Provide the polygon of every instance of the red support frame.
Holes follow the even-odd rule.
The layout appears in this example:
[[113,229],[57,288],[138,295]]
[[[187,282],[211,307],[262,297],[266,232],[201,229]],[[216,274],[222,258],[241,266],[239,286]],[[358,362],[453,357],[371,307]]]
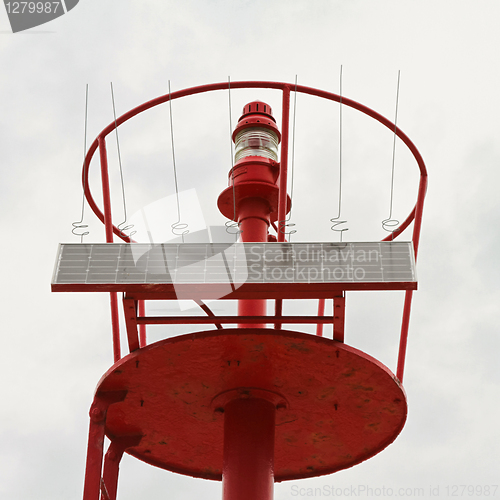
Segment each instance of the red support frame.
[[334,326],[333,339],[340,342],[344,342],[345,318],[345,293],[344,292],[334,297],[333,304],[334,310],[333,314],[334,320]]
[[[278,318],[270,316],[259,316],[255,315],[243,316],[239,315],[237,316],[217,316],[216,321],[220,324],[238,324],[251,325],[250,328],[257,328],[261,324],[272,324],[276,323],[281,324],[335,324],[335,317],[331,316],[282,316]],[[211,317],[191,316],[170,316],[166,317],[160,316],[152,317],[140,317],[136,318],[136,324],[140,324],[144,325],[151,324],[213,324],[215,319]]]
[[[325,304],[326,300],[324,299],[319,299],[318,304],[318,317],[323,316],[324,314],[325,308]],[[321,337],[323,336],[323,324],[318,322],[316,334],[317,335]]]
[[[98,142],[100,157],[102,186],[104,210],[104,219],[106,238],[107,243],[113,243],[113,230],[110,193],[107,156],[105,137],[100,135]],[[110,292],[110,301],[112,328],[113,354],[114,362],[118,361],[121,357],[118,305],[118,298],[116,292]]]
[[101,487],[101,477],[103,454],[104,439],[105,433],[105,417],[107,409],[107,405],[97,402],[92,405],[90,412],[89,439],[88,438],[87,458],[83,500],[98,500]]
[[140,348],[140,342],[138,328],[137,313],[137,309],[138,305],[136,300],[129,298],[123,298],[123,306],[127,331],[128,342],[129,346],[129,350],[131,353],[136,350]]
[[[215,317],[208,307],[202,303],[204,284],[196,285],[202,293],[192,295],[208,317],[146,317],[145,300],[170,300],[176,298],[176,292],[169,289],[151,286],[107,289],[110,294],[114,362],[120,361],[121,355],[117,292],[127,292],[122,299],[130,354],[146,346],[146,324],[215,324],[219,329],[224,324],[238,324],[240,328],[262,329],[267,324],[274,324],[274,329],[280,329],[283,324],[317,324],[317,336],[323,336],[323,324],[333,324],[333,340],[344,343],[345,291],[349,289],[394,289],[394,284],[384,285],[369,283],[361,285],[315,285],[305,284],[280,286],[242,284],[235,293],[222,299],[240,298],[240,316]],[[224,406],[224,430],[223,500],[272,499],[274,476],[275,405],[261,396],[248,399],[233,399]],[[416,205],[401,226],[383,240],[391,240],[398,236],[414,221],[412,242],[416,258],[418,250],[424,201],[427,185],[427,171],[421,155],[408,137],[390,121],[366,106],[339,95],[308,87],[279,82],[231,82],[231,89],[258,88],[274,89],[282,92],[281,159],[278,198],[277,240],[284,243],[287,206],[287,177],[289,144],[290,94],[294,91],[341,103],[374,118],[397,135],[413,154],[420,171],[420,180]],[[137,446],[143,436],[116,436],[111,432],[111,442],[103,462],[107,412],[110,405],[125,400],[126,391],[102,392],[98,390],[91,409],[84,500],[112,500],[116,500],[120,459],[127,448]],[[124,114],[105,128],[91,145],[87,153],[82,174],[86,199],[97,217],[104,223],[107,243],[112,243],[114,234],[127,243],[132,241],[113,224],[106,147],[106,137],[118,126],[140,113],[171,100],[200,93],[229,89],[229,83],[225,82],[186,89],[165,95],[144,104]],[[396,378],[403,380],[412,296],[417,282],[398,283],[398,288],[406,291],[403,312]],[[317,316],[283,316],[283,299],[300,298],[319,299]],[[103,210],[99,209],[92,196],[88,182],[91,159],[99,148],[103,200]],[[267,241],[267,228],[257,213],[242,220],[246,241]],[[265,298],[275,299],[275,316],[266,316]],[[326,298],[333,299],[333,316],[324,316]],[[256,212],[255,198],[249,210]],[[334,343],[337,349],[347,349],[340,344]],[[324,338],[314,342],[327,342]]]
[[103,463],[105,427],[107,411],[110,405],[123,400],[126,395],[126,391],[117,391],[115,392],[97,393],[95,397],[89,413],[90,419],[86,469],[83,498],[83,500],[99,500],[101,489]]
[[[101,482],[101,492],[104,490],[110,500],[116,500],[117,496],[118,479],[119,471],[119,466],[124,453],[130,447],[136,446],[141,442],[142,436],[139,435],[135,436],[131,436],[117,437],[112,440],[109,446],[105,456],[102,479]],[[108,500],[103,498],[102,500]]]
[[[140,325],[139,328],[139,340],[140,346],[141,348],[146,346],[147,344],[146,327],[145,325]],[[145,316],[146,312],[145,311],[145,301],[141,300],[139,301],[138,302],[138,312],[140,316]]]
[[[278,241],[284,241],[285,235],[283,225],[286,213],[286,195],[289,125],[290,92],[302,93],[337,102],[357,110],[373,118],[396,134],[401,141],[407,146],[416,160],[420,173],[419,187],[416,205],[400,226],[383,240],[395,239],[414,221],[414,226],[412,239],[416,258],[418,251],[424,200],[427,187],[427,172],[424,161],[417,148],[405,133],[391,121],[365,105],[340,95],[305,86],[281,82],[251,81],[230,82],[230,90],[254,88],[276,89],[282,92],[282,119],[281,164],[278,215]],[[121,116],[104,128],[89,148],[84,163],[82,175],[86,199],[96,215],[106,226],[107,242],[110,231],[126,242],[131,242],[130,238],[122,234],[118,228],[111,223],[111,213],[110,206],[106,207],[106,198],[104,202],[104,213],[99,209],[92,196],[88,182],[88,170],[95,152],[99,147],[101,155],[101,170],[107,170],[107,163],[102,162],[105,157],[105,138],[117,127],[140,113],[166,102],[183,97],[208,92],[229,89],[229,82],[222,82],[194,87],[167,94],[142,104]],[[403,313],[398,361],[397,376],[401,381],[403,376],[412,296],[412,290],[407,288]],[[111,295],[112,318],[113,324],[114,354],[115,362],[119,357],[119,335],[117,317],[117,300]],[[282,316],[282,299],[277,299],[275,306],[275,319]],[[145,345],[145,330],[140,329],[139,344]],[[282,321],[275,321],[275,328],[280,330]],[[107,181],[103,178],[103,193]]]
[[[280,166],[279,189],[278,221],[277,242],[285,242],[285,226],[287,195],[287,179],[288,157],[289,131],[290,94],[290,87],[288,86],[283,88],[282,109],[282,136],[281,143]],[[275,303],[275,308],[276,316],[281,316],[283,308],[283,299],[277,299]],[[275,322],[275,329],[281,329],[281,323]]]

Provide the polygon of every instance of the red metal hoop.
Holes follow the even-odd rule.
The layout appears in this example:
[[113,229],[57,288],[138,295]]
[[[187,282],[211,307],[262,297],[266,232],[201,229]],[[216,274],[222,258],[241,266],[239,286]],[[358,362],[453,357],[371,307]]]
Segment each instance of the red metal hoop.
[[[281,157],[279,186],[278,221],[285,220],[287,205],[287,171],[289,132],[290,93],[294,91],[337,102],[357,110],[373,118],[394,132],[410,150],[420,170],[420,176],[417,200],[413,209],[401,225],[382,241],[390,240],[397,237],[414,221],[412,240],[416,259],[418,250],[424,201],[427,187],[427,171],[423,158],[414,144],[406,134],[391,121],[365,105],[340,95],[305,86],[279,82],[251,81],[241,81],[237,82],[224,82],[193,87],[162,96],[144,103],[121,116],[104,128],[89,148],[85,160],[82,175],[86,199],[97,217],[105,224],[107,242],[113,242],[113,233],[126,242],[131,242],[130,238],[123,235],[119,229],[112,224],[105,138],[118,126],[145,111],[168,101],[192,95],[219,90],[259,88],[281,90],[283,94],[282,98]],[[98,147],[100,150],[104,212],[98,207],[91,193],[88,181],[88,172],[91,161]],[[398,378],[402,381],[412,297],[413,291],[407,289],[404,303],[397,371]],[[113,321],[117,324],[117,300],[111,297]],[[115,345],[119,346],[117,325],[114,329]],[[285,234],[280,231],[278,235],[278,241],[284,241]],[[277,301],[277,316],[281,315],[281,304]],[[115,350],[115,361],[120,358],[119,352]]]
[[[290,93],[294,91],[338,102],[355,109],[375,119],[395,133],[409,149],[417,162],[420,172],[420,180],[417,199],[415,207],[396,231],[383,240],[389,240],[398,236],[415,220],[415,224],[412,238],[416,257],[418,250],[423,206],[427,184],[427,171],[423,158],[414,144],[405,133],[392,122],[369,107],[340,95],[309,87],[287,83],[279,82],[249,81],[241,81],[229,84],[232,89],[262,88],[279,90],[283,92],[282,132],[281,153],[280,206],[279,220],[284,220],[286,200],[286,187],[289,129],[289,113]],[[229,90],[228,82],[224,82],[193,87],[164,95],[150,101],[146,102],[122,115],[116,121],[116,126],[121,125],[135,116],[145,111],[168,101],[192,95],[219,90]],[[101,161],[105,150],[104,138],[115,129],[115,121],[106,126],[90,146],[85,160],[82,177],[85,182],[85,195],[90,206],[98,218],[106,224],[105,214],[100,210],[92,196],[88,182],[88,171],[93,155],[99,146],[101,150]],[[116,226],[112,225],[112,232],[126,242],[130,241],[129,237],[124,237]],[[110,219],[108,225],[112,223]]]

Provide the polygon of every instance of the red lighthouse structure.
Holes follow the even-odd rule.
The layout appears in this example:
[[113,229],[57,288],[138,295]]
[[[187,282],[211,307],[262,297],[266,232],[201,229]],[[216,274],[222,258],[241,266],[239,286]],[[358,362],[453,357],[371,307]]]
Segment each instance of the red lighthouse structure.
[[[105,136],[137,114],[168,101],[195,94],[228,89],[228,83],[213,84],[172,93],[146,103],[121,116],[100,133],[86,155],[83,178],[86,200],[105,226],[107,244],[60,244],[52,286],[54,291],[89,291],[110,293],[115,360],[98,383],[91,411],[83,500],[116,500],[119,464],[124,452],[156,467],[191,476],[223,481],[223,500],[272,500],[274,482],[325,475],[357,464],[379,453],[396,438],[406,421],[407,405],[402,382],[412,294],[416,287],[415,267],[427,178],[424,162],[410,139],[390,121],[357,102],[321,90],[279,82],[233,82],[230,88],[272,88],[282,93],[282,122],[280,131],[269,105],[259,100],[248,103],[232,135],[236,151],[227,186],[218,197],[219,211],[238,226],[238,243],[134,243],[112,223]],[[292,202],[286,193],[290,96],[293,91],[340,103],[366,113],[393,131],[413,153],[421,173],[416,207],[390,237],[378,242],[286,242],[283,226]],[[401,290],[405,295],[398,362],[396,374],[371,356],[346,344],[344,332],[345,293],[358,290]],[[198,303],[208,316],[145,316],[144,301],[174,301],[181,295]],[[213,324],[217,328],[168,338],[148,345],[145,332],[146,324]],[[95,202],[88,184],[88,169],[99,148],[104,208],[102,212]],[[320,301],[318,316],[283,316],[283,301],[300,299]],[[211,299],[238,300],[238,316],[215,316],[203,301]],[[283,329],[284,324],[333,324],[333,338]],[[121,292],[129,353],[121,358],[118,299]],[[394,241],[413,222],[413,241]],[[324,316],[324,300],[333,300],[333,315]],[[111,440],[104,455],[104,436]],[[113,233],[125,242],[113,243]]]
[[[235,163],[229,174],[229,187],[223,191],[218,200],[219,209],[226,218],[237,221],[242,242],[263,242],[274,241],[278,239],[269,234],[270,225],[278,219],[279,188],[277,184],[280,172],[278,160],[278,147],[281,137],[269,105],[260,101],[248,103],[244,108],[242,115],[232,135],[235,146]],[[266,299],[259,300],[240,300],[238,312],[240,316],[266,316]],[[240,328],[255,327],[264,327],[264,324],[239,324]]]

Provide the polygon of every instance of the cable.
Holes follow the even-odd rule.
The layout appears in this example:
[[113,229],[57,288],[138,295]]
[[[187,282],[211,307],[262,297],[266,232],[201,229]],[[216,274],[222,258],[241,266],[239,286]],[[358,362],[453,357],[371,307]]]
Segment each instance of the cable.
[[124,214],[124,221],[120,223],[117,227],[120,231],[120,235],[130,238],[137,232],[132,230],[128,235],[124,232],[131,230],[134,226],[133,224],[125,225],[127,221],[126,199],[125,194],[124,181],[120,150],[118,132],[114,95],[113,86],[112,82],[110,83],[111,91],[115,131],[118,157],[120,174],[122,193],[123,204]]
[[395,157],[397,134],[397,128],[398,106],[399,99],[400,77],[400,70],[398,70],[397,92],[396,99],[395,113],[394,128],[393,149],[392,160],[391,185],[390,196],[390,210],[388,218],[384,219],[382,222],[382,226],[384,230],[392,233],[392,237],[394,238],[394,234],[400,222],[396,219],[392,219],[393,203],[394,182],[395,162]]
[[341,64],[340,71],[340,75],[339,106],[340,104],[339,113],[339,183],[338,206],[338,215],[330,220],[333,224],[330,229],[336,232],[340,232],[340,242],[344,241],[343,240],[343,232],[349,229],[345,227],[339,229],[338,226],[342,225],[347,223],[347,220],[342,220],[341,217],[342,193],[342,135],[343,128],[342,111],[343,110],[342,103],[342,82],[343,68]]
[[[86,174],[86,155],[87,147],[86,149],[87,135],[87,123],[88,101],[88,84],[86,84],[85,105],[84,130],[84,149],[83,156],[84,160],[83,167],[83,189],[82,200],[81,217],[78,222],[73,222],[72,225],[73,226],[72,233],[76,236],[80,236],[80,242],[83,243],[83,238],[89,234],[89,231],[85,230],[89,226],[83,223],[84,218],[85,198]],[[75,232],[75,231],[84,229],[83,232],[79,233]]]
[[172,103],[171,95],[170,80],[168,81],[169,99],[169,107],[171,139],[172,155],[174,176],[176,196],[178,220],[175,223],[171,224],[171,229],[173,234],[177,236],[181,236],[183,243],[184,241],[184,235],[189,234],[188,224],[181,222],[181,214],[179,196],[176,166],[174,144],[173,122]]

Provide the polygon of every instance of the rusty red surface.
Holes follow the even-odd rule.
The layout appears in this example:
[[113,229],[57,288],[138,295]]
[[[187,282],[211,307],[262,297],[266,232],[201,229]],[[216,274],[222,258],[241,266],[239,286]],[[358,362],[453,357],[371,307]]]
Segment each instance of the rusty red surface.
[[135,435],[143,435],[139,445],[127,449],[128,453],[150,464],[176,472],[197,477],[221,480],[223,460],[223,429],[224,415],[218,406],[217,397],[228,390],[247,388],[249,397],[253,397],[251,387],[278,394],[286,404],[278,404],[276,415],[275,480],[279,481],[324,475],[352,466],[375,455],[392,442],[401,430],[406,419],[407,407],[404,391],[391,371],[369,355],[339,342],[318,336],[282,330],[260,329],[229,329],[183,335],[161,341],[134,352],[116,363],[99,382],[96,395],[125,390],[127,394],[123,401],[112,404],[107,411],[106,434],[111,438]]

